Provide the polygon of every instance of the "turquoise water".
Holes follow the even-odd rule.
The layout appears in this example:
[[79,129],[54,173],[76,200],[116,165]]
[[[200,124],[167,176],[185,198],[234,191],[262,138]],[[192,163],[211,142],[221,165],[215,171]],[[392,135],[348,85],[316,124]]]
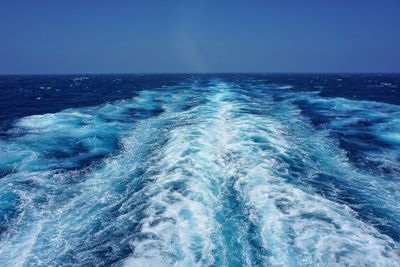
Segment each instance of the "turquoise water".
[[[126,96],[87,92],[91,105],[53,97],[47,108],[41,103],[47,94],[30,99],[38,103],[3,117],[3,130],[0,141],[0,266],[284,266],[400,266],[400,190],[400,108],[393,99],[388,101],[372,100],[370,96],[348,97],[338,90],[336,97],[321,84],[317,89],[306,86],[267,80],[259,76],[176,76],[167,82],[153,77],[125,94],[132,83],[125,82],[121,94]],[[78,97],[68,88],[52,87],[38,92],[53,91],[65,96]],[[82,79],[62,77],[73,85],[80,86],[100,77],[89,77]],[[394,81],[381,87],[396,91],[387,97],[395,97],[399,89]]]

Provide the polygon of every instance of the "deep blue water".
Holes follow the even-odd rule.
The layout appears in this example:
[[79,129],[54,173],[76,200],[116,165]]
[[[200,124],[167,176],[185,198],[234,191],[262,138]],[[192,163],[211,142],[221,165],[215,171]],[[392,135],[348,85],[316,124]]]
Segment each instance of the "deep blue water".
[[245,74],[165,75],[118,75],[0,76],[0,266],[400,266],[400,74]]

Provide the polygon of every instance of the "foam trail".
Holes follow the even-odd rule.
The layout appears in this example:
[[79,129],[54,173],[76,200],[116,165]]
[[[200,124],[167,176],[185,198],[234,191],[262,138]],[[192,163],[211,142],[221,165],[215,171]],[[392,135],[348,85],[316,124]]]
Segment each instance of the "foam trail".
[[[124,266],[396,266],[400,265],[396,223],[400,219],[399,197],[395,182],[387,178],[395,177],[397,163],[388,155],[396,155],[397,120],[387,120],[385,126],[373,124],[369,129],[379,138],[390,144],[381,155],[390,165],[387,174],[359,167],[334,133],[348,129],[334,119],[322,127],[313,123],[312,114],[331,114],[332,110],[346,114],[354,111],[355,103],[361,117],[372,103],[349,102],[339,99],[324,99],[315,94],[294,93],[285,85],[264,85],[254,81],[230,82],[219,80],[195,81],[191,80],[173,87],[141,92],[133,99],[93,107],[65,110],[58,113],[32,116],[19,119],[9,133],[12,138],[0,140],[0,151],[7,156],[0,159],[3,176],[0,180],[0,266],[97,265]],[[378,106],[397,115],[396,106]],[[380,184],[386,178],[388,183]]]
[[206,105],[199,106],[179,114],[179,125],[170,132],[169,140],[160,152],[158,163],[153,168],[160,170],[153,188],[148,189],[156,193],[151,196],[151,204],[147,211],[143,224],[143,231],[151,237],[156,237],[145,240],[136,240],[133,245],[135,249],[134,256],[126,261],[127,265],[137,266],[141,264],[145,266],[160,262],[185,266],[192,265],[207,266],[227,259],[213,256],[217,250],[223,249],[223,241],[216,230],[220,227],[215,217],[215,212],[220,205],[221,185],[223,181],[223,167],[220,163],[221,150],[223,149],[223,141],[227,133],[219,131],[222,125],[221,117],[228,107],[220,107],[215,99],[221,97],[216,89],[211,92]]
[[[12,192],[18,204],[17,209],[8,220],[12,220],[13,224],[3,237],[0,252],[1,265],[14,265],[18,262],[30,262],[34,265],[49,264],[56,262],[71,264],[90,262],[96,262],[95,252],[89,248],[99,242],[97,238],[108,240],[108,245],[112,246],[114,235],[102,236],[108,228],[121,226],[119,220],[113,221],[107,221],[113,213],[119,213],[115,208],[124,203],[129,192],[136,189],[131,184],[134,179],[142,175],[146,159],[158,142],[163,140],[159,136],[159,129],[163,126],[164,120],[155,120],[150,118],[136,122],[133,127],[129,125],[118,129],[113,121],[103,120],[91,122],[93,126],[73,122],[60,124],[60,132],[57,128],[48,134],[42,132],[43,124],[27,124],[26,122],[43,120],[47,123],[49,117],[76,117],[77,111],[66,111],[59,114],[28,117],[17,123],[18,130],[30,127],[13,142],[24,144],[27,138],[36,138],[39,147],[33,158],[29,155],[21,160],[23,164],[19,164],[14,173],[3,178],[2,182],[9,185],[2,192]],[[53,143],[53,136],[78,135],[77,140],[84,140],[86,136],[89,142],[95,138],[102,137],[102,133],[111,134],[105,128],[110,127],[110,122],[122,137],[120,146],[122,152],[112,157],[106,158],[97,166],[87,168],[84,164],[82,170],[63,171],[60,167],[66,167],[60,159],[47,158],[42,147]],[[144,91],[139,97],[128,103],[120,102],[111,107],[107,105],[100,108],[109,116],[125,119],[126,114],[131,108],[135,108],[136,112],[147,114],[150,110],[159,115],[159,102],[156,94]],[[55,167],[39,163],[46,160],[55,162]],[[99,149],[101,143],[96,142],[93,146],[93,150]],[[150,144],[144,149],[140,148],[146,142]],[[91,237],[94,244],[90,245],[84,242],[89,242]],[[41,230],[37,230],[37,224],[43,225]],[[91,113],[92,109],[82,111]],[[93,152],[85,150],[86,155]],[[21,250],[30,252],[20,254]],[[25,240],[34,240],[33,244]],[[36,133],[41,135],[37,140]],[[79,137],[81,131],[84,137]],[[96,113],[100,112],[96,107]],[[122,255],[112,255],[117,257]]]
[[[338,149],[327,139],[324,146],[298,150],[291,147],[297,144],[290,139],[311,138],[303,135],[291,136],[287,126],[281,123],[282,118],[291,119],[292,127],[302,128],[304,135],[312,130],[305,121],[292,118],[300,113],[290,103],[286,103],[288,110],[279,112],[280,118],[253,115],[254,109],[261,108],[268,102],[268,98],[261,101],[260,106],[255,105],[258,101],[231,89],[227,84],[219,84],[211,100],[197,116],[194,129],[187,125],[171,131],[172,137],[162,152],[161,163],[155,168],[173,172],[161,172],[157,185],[164,184],[174,189],[156,194],[154,204],[163,207],[165,216],[173,219],[164,221],[164,226],[159,228],[150,226],[157,212],[149,213],[146,231],[156,237],[148,241],[135,243],[136,253],[125,263],[129,266],[144,265],[155,262],[180,266],[197,264],[201,266],[214,264],[226,266],[241,265],[322,265],[335,262],[339,265],[378,265],[395,266],[399,259],[392,240],[358,219],[356,214],[348,207],[322,198],[311,191],[298,188],[287,181],[289,171],[282,159],[290,153],[302,153],[307,164],[312,165],[316,163],[306,158],[318,153],[325,155],[326,166],[322,168],[327,170],[349,168],[346,163],[337,159]],[[320,143],[324,136],[316,135],[314,141]],[[198,229],[191,219],[202,224]],[[189,216],[179,217],[183,210]],[[205,253],[210,261],[202,261]],[[196,239],[197,248],[191,244]],[[170,204],[171,190],[174,197]],[[205,251],[203,244],[210,244]],[[199,114],[207,114],[206,120]],[[269,98],[272,107],[275,103]]]

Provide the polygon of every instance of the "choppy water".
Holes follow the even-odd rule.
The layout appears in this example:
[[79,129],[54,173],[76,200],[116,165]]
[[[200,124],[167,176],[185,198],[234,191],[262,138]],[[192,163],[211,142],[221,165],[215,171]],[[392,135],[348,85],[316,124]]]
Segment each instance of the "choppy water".
[[0,76],[1,99],[0,178],[0,266],[313,266],[400,266],[400,75],[183,75],[123,76],[32,76]]

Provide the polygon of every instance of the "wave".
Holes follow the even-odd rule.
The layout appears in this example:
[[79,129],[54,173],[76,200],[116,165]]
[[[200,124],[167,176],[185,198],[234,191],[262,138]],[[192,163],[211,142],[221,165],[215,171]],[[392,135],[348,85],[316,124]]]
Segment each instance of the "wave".
[[[136,98],[93,107],[65,110],[58,113],[31,116],[20,119],[8,133],[9,138],[0,141],[0,150],[7,155],[0,160],[3,176],[0,180],[1,223],[0,265],[53,265],[202,266],[395,266],[400,263],[398,231],[400,212],[396,182],[382,183],[395,175],[397,163],[391,160],[396,153],[396,120],[392,119],[399,108],[390,105],[340,99],[325,99],[314,93],[294,93],[284,86],[266,86],[212,80],[204,85],[194,81],[160,90],[141,91]],[[372,153],[379,153],[380,160],[388,160],[391,171],[377,175],[375,169],[364,168],[357,163],[340,140],[341,132],[354,132],[355,111],[361,119],[375,119],[367,129],[388,146],[379,146],[381,150],[363,152],[359,160],[367,162]],[[368,141],[351,139],[350,143]],[[317,117],[324,121],[315,123]]]

